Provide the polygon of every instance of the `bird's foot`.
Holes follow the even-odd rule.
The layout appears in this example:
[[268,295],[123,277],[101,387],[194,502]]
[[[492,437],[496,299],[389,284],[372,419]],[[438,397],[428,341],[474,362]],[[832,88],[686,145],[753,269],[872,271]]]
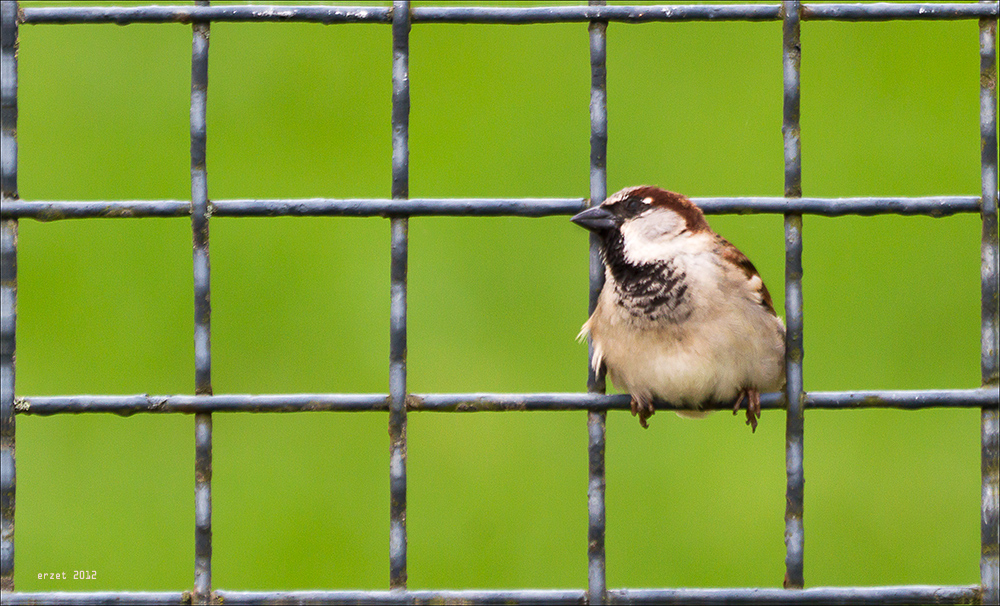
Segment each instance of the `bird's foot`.
[[644,398],[638,398],[633,395],[630,404],[632,416],[638,416],[640,423],[643,428],[648,428],[647,419],[655,414],[655,410],[650,399]]
[[734,405],[733,414],[736,416],[745,397],[747,401],[746,414],[746,424],[751,426],[753,432],[755,432],[761,414],[760,399],[760,392],[751,388],[744,388],[740,393]]

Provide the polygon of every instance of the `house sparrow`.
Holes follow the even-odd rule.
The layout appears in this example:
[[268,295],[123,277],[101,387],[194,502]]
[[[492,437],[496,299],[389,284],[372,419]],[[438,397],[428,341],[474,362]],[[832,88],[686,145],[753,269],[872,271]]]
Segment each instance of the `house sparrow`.
[[755,431],[760,413],[760,393],[781,389],[785,382],[784,361],[785,326],[775,312],[770,294],[754,266],[742,252],[711,229],[700,209],[685,196],[648,185],[622,189],[603,202],[572,217],[572,221],[599,236],[606,281],[593,314],[582,327],[578,340],[590,335],[593,345],[592,367],[598,372],[603,364],[616,387],[631,393],[631,412],[647,428],[647,419],[654,414],[654,398],[694,410],[677,412],[682,416],[704,416],[700,409],[709,403],[734,402],[734,416],[745,398],[747,423]]

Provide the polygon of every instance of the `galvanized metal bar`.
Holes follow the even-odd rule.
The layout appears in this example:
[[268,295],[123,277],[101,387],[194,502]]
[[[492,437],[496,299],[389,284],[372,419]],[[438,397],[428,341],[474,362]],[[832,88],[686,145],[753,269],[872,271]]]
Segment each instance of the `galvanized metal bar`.
[[913,410],[942,407],[964,407],[978,407],[988,407],[996,409],[1000,406],[1000,395],[994,389],[968,389],[964,390],[931,390],[832,392],[805,392],[803,406],[807,409],[841,409],[892,408],[906,410]]
[[[405,199],[289,200],[220,200],[214,202],[215,215],[222,216],[320,216],[326,215],[366,217],[371,216],[394,217],[405,217],[413,215],[440,216],[511,216],[540,217],[572,214],[584,208],[585,200],[581,198],[535,198],[513,199],[439,198],[430,199],[409,198]],[[978,212],[979,197],[975,196],[976,209],[969,212]]]
[[[711,5],[611,6],[598,8],[587,6],[506,8],[502,7],[418,7],[414,9],[414,22],[429,22],[527,24],[597,20],[631,22],[696,21],[772,21],[781,19],[780,5],[751,3],[739,5]],[[802,19],[815,19],[849,21],[919,20],[945,20],[974,19],[997,16],[996,9],[977,4],[916,3],[899,5],[879,3],[875,4],[810,4],[803,7]]]
[[[407,536],[406,523],[407,489],[406,464],[407,457],[406,418],[407,383],[406,378],[407,324],[408,219],[404,217],[391,218],[391,269],[389,415],[390,455],[390,589],[399,590],[407,588]],[[395,0],[392,11],[393,57],[392,66],[392,197],[394,201],[408,198],[408,165],[409,161],[408,134],[410,104],[409,85],[409,52],[410,6],[408,0]]]
[[[228,217],[325,216],[371,217],[417,216],[507,216],[538,217],[575,214],[588,206],[588,200],[580,198],[532,198],[510,199],[474,198],[445,198],[393,200],[389,199],[313,199],[236,199],[212,201],[212,215]],[[941,217],[962,213],[980,213],[982,196],[816,198],[750,197],[696,197],[691,199],[707,214],[784,214],[788,212],[826,216],[862,215],[867,216],[889,214]],[[191,213],[190,201],[164,200],[58,201],[12,200],[0,210],[0,218],[28,218],[44,221],[86,218],[188,217]]]
[[[155,396],[143,395],[126,395],[31,396],[14,399],[15,414],[46,416],[59,414],[110,413],[125,416],[144,413],[252,412],[256,413],[389,411],[388,394],[301,394],[192,396],[188,395]],[[420,412],[579,411],[629,410],[628,394],[571,393],[459,393],[409,394],[406,399],[406,410]],[[981,408],[1000,409],[1000,397],[995,389],[988,387],[973,389],[895,391],[811,392],[805,394],[804,409],[857,409],[890,408],[905,410],[933,408]],[[761,405],[763,409],[776,410],[785,409],[785,393],[762,393]],[[731,410],[731,402],[706,405],[707,410]],[[663,410],[679,408],[670,402],[656,402],[657,407]]]
[[[14,535],[16,484],[15,443],[15,376],[18,219],[0,219],[0,591],[14,592]],[[0,7],[0,202],[0,207],[18,199],[17,180],[17,96],[18,78],[17,63],[18,29],[17,17],[19,2],[1,2]]]
[[106,592],[37,592],[13,593],[4,595],[3,606],[95,606],[100,605],[173,606],[185,606],[191,603],[191,592]]
[[[581,590],[477,590],[455,591],[355,590],[273,591],[237,591],[217,590],[215,594],[219,604],[254,606],[308,605],[325,606],[337,604],[372,605],[396,604],[419,605],[460,604],[505,605],[527,604],[586,604],[585,592]],[[176,592],[168,593],[97,592],[91,593],[54,593],[17,593],[4,596],[4,606],[45,606],[92,606],[96,604],[141,606],[163,604],[182,606],[188,603],[189,595]]]
[[[802,214],[789,212],[785,215],[784,224],[786,256],[785,282],[786,342],[786,474],[787,478],[785,524],[786,563],[785,588],[796,589],[804,587],[803,572],[804,529],[803,524],[803,408],[804,401],[803,370],[802,235]],[[800,103],[800,17],[801,3],[797,0],[784,0],[783,5],[783,113],[784,163],[785,167],[784,192],[786,198],[801,197],[801,182]]]
[[0,209],[0,219],[17,218],[29,218],[41,221],[51,221],[69,219],[96,218],[187,217],[191,214],[191,201],[165,200],[126,200],[104,201],[33,201],[20,200],[6,203]]
[[[441,216],[520,216],[535,217],[572,214],[583,209],[587,200],[580,198],[541,199],[336,199],[313,198],[309,199],[237,199],[212,201],[212,216],[233,217],[320,216],[381,217],[418,215]],[[20,200],[0,210],[0,218],[31,218],[43,221],[83,218],[116,218],[185,217],[191,214],[190,201],[164,200],[77,201],[28,201]],[[973,198],[977,208],[968,212],[977,212],[980,197]]]
[[[208,62],[210,24],[206,22],[193,23],[191,98],[190,116],[192,213],[194,297],[195,394],[212,396],[211,367],[211,327],[209,233],[209,207],[206,166]],[[199,412],[195,416],[195,567],[192,601],[195,605],[211,603],[212,569],[212,508],[211,491],[212,469],[212,412]],[[209,7],[209,0],[195,0],[198,7]]]
[[801,19],[806,20],[870,21],[905,20],[946,20],[977,19],[997,16],[997,6],[994,1],[991,6],[979,4],[912,3],[902,4],[889,3],[847,4],[806,4],[802,6]]
[[[780,5],[751,3],[728,5],[594,6],[506,7],[420,6],[412,10],[412,22],[504,24],[524,24],[601,21],[631,22],[696,21],[774,21],[780,19]],[[391,11],[386,7],[363,6],[230,6],[204,8],[151,6],[121,7],[54,6],[24,8],[24,23],[30,24],[111,23],[121,25],[133,23],[183,23],[216,21],[231,22],[306,22],[327,24],[369,22],[390,23]],[[802,18],[809,20],[869,21],[900,20],[942,20],[996,18],[996,5],[968,3],[961,4],[927,3],[895,4],[877,3],[873,4],[809,4],[804,6]]]
[[[209,23],[197,23],[193,25],[192,75],[190,121],[191,139],[191,215],[193,238],[193,248],[195,328],[195,394],[208,395],[212,394],[211,375],[211,330],[209,232],[209,204],[207,186],[206,153],[207,128],[206,123],[208,72]],[[196,0],[200,6],[207,5],[209,0]]]
[[195,421],[195,567],[194,590],[192,596],[192,604],[212,604],[212,506],[211,493],[212,469],[212,416],[210,412],[196,413]]
[[870,216],[891,214],[896,215],[926,215],[934,217],[943,217],[965,212],[979,213],[981,200],[980,196],[930,196],[926,197],[859,197],[837,198],[769,197],[733,197],[691,198],[707,214],[738,214],[783,213],[810,214],[831,217],[850,215]]
[[16,484],[15,445],[15,411],[14,406],[17,273],[16,249],[17,237],[17,220],[0,221],[0,266],[4,270],[0,286],[0,588],[4,591],[14,591],[14,531]]
[[59,5],[61,6],[31,7],[24,10],[23,22],[27,24],[95,24],[104,23],[122,25],[146,23],[245,22],[306,22],[323,24],[356,23],[363,22],[390,23],[390,8],[375,6],[269,6],[257,5],[235,6],[136,6],[132,7]]
[[587,6],[470,7],[454,6],[418,6],[413,9],[413,22],[501,24],[536,24],[540,23],[614,21],[637,23],[642,22],[686,21],[773,21],[779,18],[779,4],[750,4],[718,5],[610,6],[591,4]]
[[[590,410],[588,414],[588,583],[587,600],[589,604],[605,604],[607,599],[605,536],[606,538],[606,485],[605,462],[607,411]],[[607,21],[591,21],[588,27],[591,71],[590,112],[591,123],[590,144],[590,205],[599,205],[607,196],[607,82],[606,43]],[[597,238],[593,233],[589,235],[589,284],[588,315],[594,311],[604,280],[604,271]],[[588,339],[587,382],[588,394],[605,394],[605,372],[592,368],[590,362],[593,352],[593,343]],[[591,7],[604,7],[606,0],[588,0]]]
[[820,587],[804,589],[751,588],[747,589],[661,589],[618,590],[611,592],[611,603],[630,604],[727,604],[731,605],[776,604],[858,605],[863,604],[976,604],[979,586],[937,586],[915,585],[910,586],[860,587]]
[[[998,360],[998,331],[1000,327],[1000,291],[998,291],[1000,246],[998,241],[997,84],[997,18],[980,20],[980,57],[981,69],[980,86],[981,166],[982,174],[981,309],[982,337],[981,368],[982,386],[996,391],[1000,386],[1000,364]],[[985,604],[1000,603],[1000,486],[1000,411],[995,407],[984,406],[981,413],[982,482],[981,553],[981,567],[982,600]]]
[[[979,595],[979,586],[947,586],[913,585],[909,586],[855,587],[820,587],[801,590],[786,590],[770,588],[678,589],[618,589],[608,591],[609,603],[614,604],[846,604],[962,604],[977,603]],[[216,594],[222,604],[234,606],[349,604],[466,604],[489,605],[512,604],[588,604],[585,590],[558,590],[359,591],[355,590],[325,591],[280,591],[262,592],[217,590]],[[184,593],[142,593],[120,592],[60,593],[15,593],[5,597],[5,603],[11,606],[109,604],[184,604]]]
[[141,394],[117,396],[54,396],[18,398],[15,402],[16,413],[46,416],[54,414],[100,412],[128,416],[139,413],[180,413],[195,414],[201,412],[256,412],[389,411],[388,395],[384,394],[291,394],[247,395],[243,394],[202,396],[178,395],[153,395]]

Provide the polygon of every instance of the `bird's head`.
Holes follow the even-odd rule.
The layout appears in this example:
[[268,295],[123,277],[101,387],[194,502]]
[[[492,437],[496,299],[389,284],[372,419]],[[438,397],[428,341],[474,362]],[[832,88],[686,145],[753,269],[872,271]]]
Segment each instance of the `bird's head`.
[[[660,262],[673,256],[679,243],[687,238],[711,231],[702,211],[685,196],[653,186],[638,186],[624,189],[607,198],[602,204],[583,211],[572,217],[573,222],[595,233],[601,240],[602,251],[609,262],[622,261],[634,265],[641,265]],[[621,259],[610,258],[620,255]]]

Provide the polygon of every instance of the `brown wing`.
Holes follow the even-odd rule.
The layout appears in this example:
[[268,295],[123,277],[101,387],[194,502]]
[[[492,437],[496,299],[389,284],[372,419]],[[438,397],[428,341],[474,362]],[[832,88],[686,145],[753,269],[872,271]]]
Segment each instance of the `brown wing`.
[[741,269],[748,280],[757,275],[760,285],[758,289],[761,299],[761,303],[771,314],[776,315],[771,296],[759,273],[751,261],[737,248],[732,244],[719,235],[720,245],[718,251],[723,260],[731,263]]

